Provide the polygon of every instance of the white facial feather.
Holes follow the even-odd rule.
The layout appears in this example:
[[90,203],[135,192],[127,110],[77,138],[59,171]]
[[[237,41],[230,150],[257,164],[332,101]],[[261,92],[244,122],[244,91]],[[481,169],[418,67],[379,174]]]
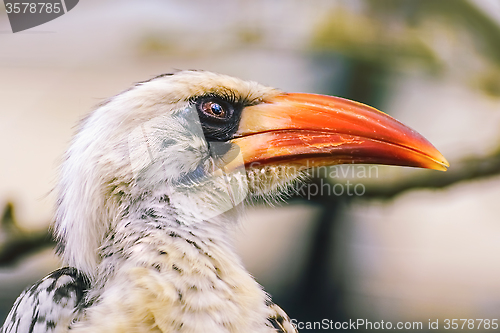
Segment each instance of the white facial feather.
[[[258,84],[208,72],[185,71],[141,83],[108,101],[92,112],[83,122],[68,151],[60,173],[59,196],[55,227],[56,234],[63,246],[62,255],[66,263],[85,272],[91,279],[100,260],[97,252],[106,237],[111,234],[134,196],[179,180],[199,168],[206,171],[214,164],[200,126],[192,116],[196,112],[190,112],[190,100],[210,93],[244,99],[254,103],[281,92]],[[226,178],[221,177],[216,185],[213,179],[198,183],[198,192],[186,185],[171,188],[176,194],[173,204],[185,210],[185,215],[178,208],[178,219],[185,222],[214,217],[220,212],[239,204],[246,193],[245,183],[238,173],[232,173],[232,177]],[[227,207],[220,204],[227,201],[231,201]]]

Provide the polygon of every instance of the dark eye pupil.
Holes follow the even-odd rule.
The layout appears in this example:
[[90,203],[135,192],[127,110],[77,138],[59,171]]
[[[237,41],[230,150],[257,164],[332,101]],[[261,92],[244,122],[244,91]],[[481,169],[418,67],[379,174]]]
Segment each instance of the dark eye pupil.
[[212,113],[214,113],[216,115],[220,115],[223,113],[223,109],[222,106],[216,103],[212,103],[211,108]]
[[202,111],[206,113],[216,117],[221,118],[226,116],[226,110],[220,103],[212,101],[207,101],[209,102],[204,102],[201,107]]

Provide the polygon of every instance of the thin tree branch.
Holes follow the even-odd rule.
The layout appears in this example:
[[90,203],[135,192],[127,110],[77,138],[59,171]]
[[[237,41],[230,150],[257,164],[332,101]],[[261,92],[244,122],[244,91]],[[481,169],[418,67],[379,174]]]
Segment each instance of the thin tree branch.
[[[423,176],[418,175],[398,181],[399,182],[385,186],[377,186],[379,185],[366,186],[366,191],[362,198],[375,199],[391,199],[406,191],[417,189],[430,188],[444,188],[463,181],[475,180],[498,175],[500,174],[500,148],[497,152],[489,156],[480,158],[470,158],[453,164],[449,171],[443,173],[439,172],[427,173]],[[0,265],[10,265],[15,263],[22,258],[28,255],[48,247],[54,246],[55,242],[50,232],[47,230],[38,231],[34,232],[25,230],[19,227],[15,219],[13,206],[10,202],[4,210],[0,226],[2,232],[6,235],[4,244],[0,244]],[[319,200],[324,201],[326,196],[321,197],[317,195],[310,197],[311,201],[315,202]],[[291,197],[290,201],[298,200],[302,201],[306,199],[298,194]],[[326,200],[336,200],[337,198],[334,194],[330,193],[330,197],[326,197]]]
[[19,260],[30,254],[37,252],[47,247],[54,246],[55,244],[50,232],[48,230],[34,231],[27,231],[19,227],[15,219],[14,210],[12,203],[8,203],[5,208],[0,223],[1,231],[5,234],[6,243],[0,244],[0,265],[10,265],[14,264]]
[[500,174],[500,148],[497,152],[489,156],[480,158],[471,158],[465,159],[459,162],[453,163],[447,172],[440,172],[426,173],[425,176],[416,176],[402,180],[397,183],[382,187],[380,186],[368,186],[363,197],[367,198],[382,199],[390,199],[406,191],[417,189],[432,188],[434,189],[443,188],[465,181],[477,180],[498,175]]

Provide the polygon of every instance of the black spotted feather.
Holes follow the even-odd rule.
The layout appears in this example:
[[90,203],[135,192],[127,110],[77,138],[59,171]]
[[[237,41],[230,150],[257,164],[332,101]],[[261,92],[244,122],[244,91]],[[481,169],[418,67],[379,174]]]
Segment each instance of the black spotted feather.
[[1,329],[0,333],[28,333],[55,332],[66,329],[74,318],[80,314],[84,307],[84,295],[89,286],[87,279],[74,268],[66,267],[55,271],[36,283],[31,287],[23,292],[16,301],[6,320],[4,325]]

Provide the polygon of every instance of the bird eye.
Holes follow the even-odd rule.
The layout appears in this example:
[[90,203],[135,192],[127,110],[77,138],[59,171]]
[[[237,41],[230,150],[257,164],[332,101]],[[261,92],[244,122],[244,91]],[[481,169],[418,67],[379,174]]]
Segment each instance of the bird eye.
[[206,101],[202,103],[201,104],[201,110],[206,114],[219,118],[225,118],[226,114],[226,110],[221,103],[220,103],[213,101]]
[[222,96],[207,95],[205,96],[198,97],[194,102],[205,137],[209,141],[227,141],[236,133],[239,123],[241,112],[243,105],[240,104]]

